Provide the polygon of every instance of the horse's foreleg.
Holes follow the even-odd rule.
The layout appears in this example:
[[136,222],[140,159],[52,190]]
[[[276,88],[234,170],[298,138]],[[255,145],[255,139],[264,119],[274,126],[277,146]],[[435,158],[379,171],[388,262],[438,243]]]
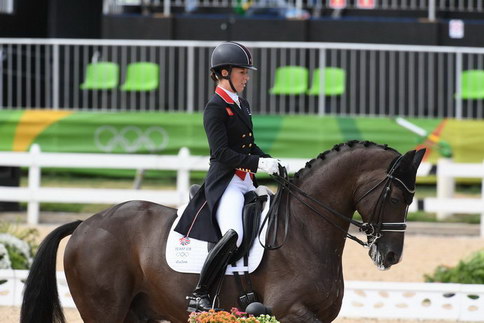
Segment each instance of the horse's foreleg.
[[[322,321],[316,317],[314,313],[310,312],[306,309],[300,308],[302,309],[299,309],[294,312],[290,312],[285,315],[281,318],[278,317],[279,322],[284,323],[327,323],[324,321]],[[328,323],[332,321],[327,321]]]
[[328,323],[332,321],[322,321],[316,317],[315,313],[314,313],[304,306],[302,305],[297,305],[292,307],[290,311],[282,317],[277,317],[281,323]]

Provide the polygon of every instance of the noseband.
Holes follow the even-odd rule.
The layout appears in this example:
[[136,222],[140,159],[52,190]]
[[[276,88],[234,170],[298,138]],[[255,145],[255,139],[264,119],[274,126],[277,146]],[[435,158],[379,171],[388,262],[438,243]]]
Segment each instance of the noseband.
[[[355,204],[356,206],[366,197],[380,186],[383,185],[383,188],[378,199],[375,204],[374,209],[369,218],[367,223],[361,223],[357,225],[361,231],[366,233],[369,242],[367,246],[371,246],[380,238],[382,234],[381,232],[399,232],[404,233],[407,227],[406,222],[383,222],[383,219],[385,203],[388,200],[394,181],[406,191],[406,193],[410,198],[405,200],[411,201],[415,192],[415,189],[412,190],[408,188],[402,180],[394,176],[394,172],[398,167],[403,156],[403,154],[395,159],[392,166],[385,177],[378,183],[360,197]],[[408,209],[408,203],[404,219],[406,220]]]
[[[355,206],[357,205],[365,198],[379,187],[383,186],[381,193],[367,222],[361,222],[347,217],[306,193],[294,184],[288,178],[286,168],[280,167],[279,174],[273,176],[274,180],[278,182],[279,186],[277,195],[281,196],[283,191],[287,190],[288,194],[292,196],[316,214],[320,216],[338,229],[344,232],[347,238],[355,241],[365,247],[370,247],[382,236],[382,232],[399,232],[404,233],[407,227],[406,222],[383,222],[385,202],[389,199],[393,183],[400,185],[406,192],[410,198],[410,202],[415,192],[407,187],[402,180],[394,176],[395,171],[398,167],[402,159],[403,155],[399,155],[391,164],[392,165],[386,176],[379,182],[365,193],[356,201]],[[321,213],[312,205],[303,200],[301,197],[307,199],[331,213],[358,227],[360,232],[364,232],[367,236],[368,242],[364,242],[356,237],[348,233],[348,230],[344,229],[332,219]],[[283,245],[287,236],[289,221],[288,222],[289,213],[288,200],[286,204],[287,210],[285,216],[285,232],[283,242],[279,245],[262,245],[268,249],[278,249]],[[409,201],[405,215],[405,220],[408,209]],[[261,226],[266,222],[266,218]]]

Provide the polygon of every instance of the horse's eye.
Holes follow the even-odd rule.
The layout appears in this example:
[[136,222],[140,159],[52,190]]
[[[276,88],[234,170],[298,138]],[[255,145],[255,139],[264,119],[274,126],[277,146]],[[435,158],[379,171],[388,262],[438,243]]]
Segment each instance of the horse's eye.
[[400,202],[399,199],[396,198],[392,198],[390,199],[392,204],[398,204]]

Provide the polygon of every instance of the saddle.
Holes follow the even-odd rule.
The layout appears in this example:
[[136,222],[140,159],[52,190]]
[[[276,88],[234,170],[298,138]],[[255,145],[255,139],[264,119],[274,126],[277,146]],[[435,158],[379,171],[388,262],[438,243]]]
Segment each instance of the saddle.
[[[264,203],[267,201],[267,196],[263,195],[259,196],[255,191],[250,191],[244,195],[244,205],[242,214],[243,224],[243,241],[229,263],[234,263],[243,257],[247,255],[257,237],[260,225],[260,215],[262,211]],[[191,200],[196,193],[200,188],[200,185],[194,183],[189,190],[189,197]],[[215,243],[208,243],[208,252],[215,246]]]

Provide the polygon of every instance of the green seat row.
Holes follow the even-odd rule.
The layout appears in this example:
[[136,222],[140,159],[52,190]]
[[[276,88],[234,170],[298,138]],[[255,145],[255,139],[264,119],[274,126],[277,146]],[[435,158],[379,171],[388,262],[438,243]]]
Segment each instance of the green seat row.
[[[484,70],[464,70],[461,75],[461,99],[484,99]],[[456,92],[456,97],[459,97]]]
[[[274,86],[269,91],[270,94],[279,95],[299,95],[303,94],[312,95],[319,95],[322,89],[324,95],[328,96],[341,95],[345,93],[346,74],[344,70],[340,68],[334,67],[319,68],[314,70],[312,74],[312,83],[309,89],[309,72],[307,68],[299,66],[284,66],[276,69],[275,74]],[[321,89],[321,75],[324,75],[324,87]]]
[[[159,68],[158,64],[147,62],[137,62],[128,64],[126,71],[126,78],[124,83],[119,87],[123,91],[150,91],[158,88],[159,84]],[[88,64],[86,69],[85,80],[80,86],[81,89],[86,90],[112,90],[117,88],[119,83],[119,68],[118,64],[111,62],[98,62]]]

